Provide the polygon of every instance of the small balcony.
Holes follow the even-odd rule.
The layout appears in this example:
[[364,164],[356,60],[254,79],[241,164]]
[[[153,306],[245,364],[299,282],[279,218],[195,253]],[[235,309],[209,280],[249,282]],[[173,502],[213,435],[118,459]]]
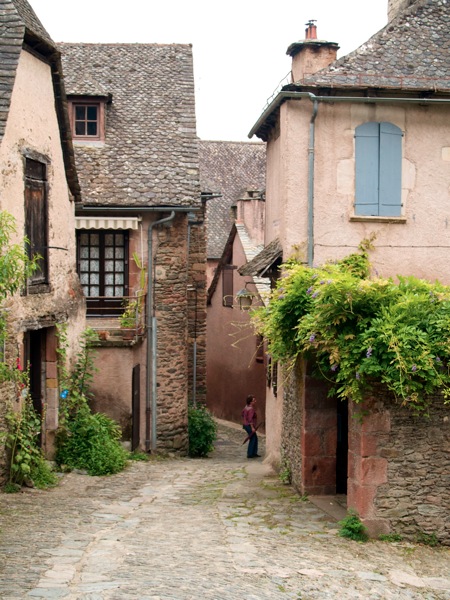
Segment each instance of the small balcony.
[[95,304],[99,307],[97,311],[93,302],[88,300],[87,326],[92,328],[98,335],[98,341],[93,345],[103,347],[132,346],[143,341],[146,328],[146,293],[141,293],[136,295],[119,298],[101,297],[95,299]]

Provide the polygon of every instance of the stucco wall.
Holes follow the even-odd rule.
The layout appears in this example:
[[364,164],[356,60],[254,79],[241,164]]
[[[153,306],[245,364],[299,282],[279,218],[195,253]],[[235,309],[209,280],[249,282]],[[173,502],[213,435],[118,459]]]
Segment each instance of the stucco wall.
[[[343,257],[357,248],[361,240],[375,234],[375,248],[371,255],[373,266],[380,275],[393,276],[400,274],[450,281],[450,269],[446,258],[448,245],[450,177],[450,154],[448,108],[443,106],[398,105],[342,103],[334,105],[320,103],[315,125],[314,192],[314,262],[319,265],[325,261]],[[309,122],[312,112],[312,103],[306,99],[284,102],[280,111],[280,137],[268,143],[266,244],[279,233],[286,258],[300,249],[300,258],[306,258],[307,232],[308,170],[308,152]],[[353,222],[355,186],[354,133],[357,126],[367,121],[389,121],[403,130],[402,189],[403,219],[386,221],[370,217]]]
[[[7,303],[10,318],[9,331],[8,356],[12,359],[23,352],[23,339],[25,330],[37,330],[51,327],[58,323],[68,322],[68,356],[69,360],[76,354],[79,335],[85,326],[84,301],[75,267],[75,240],[74,207],[70,200],[65,173],[56,113],[50,66],[26,51],[22,51],[17,70],[5,132],[0,147],[0,209],[8,212],[15,217],[17,228],[16,242],[22,244],[24,227],[24,156],[30,153],[41,158],[47,165],[48,188],[49,258],[49,285],[44,293],[36,293],[17,296]],[[53,371],[53,366],[47,365],[48,369]],[[56,427],[57,422],[53,422],[52,427]]]
[[[223,295],[222,276],[219,281],[208,310],[207,327],[207,406],[215,416],[240,424],[242,423],[241,415],[247,395],[252,394],[257,397],[257,407],[258,421],[265,421],[265,370],[264,363],[256,361],[257,342],[250,321],[249,314],[239,309],[235,299],[233,308],[222,306]],[[244,265],[246,260],[241,243],[236,235],[233,247],[233,265]],[[234,293],[243,288],[247,278],[240,276],[235,268],[233,285]],[[255,292],[255,288],[250,285],[247,290]]]

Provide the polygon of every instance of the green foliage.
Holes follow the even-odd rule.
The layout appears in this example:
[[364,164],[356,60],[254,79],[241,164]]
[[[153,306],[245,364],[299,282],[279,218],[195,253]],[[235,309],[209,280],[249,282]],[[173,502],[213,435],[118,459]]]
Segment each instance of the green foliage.
[[34,410],[31,399],[27,394],[22,400],[22,408],[18,411],[9,410],[6,414],[6,419],[8,430],[6,438],[6,446],[9,452],[10,461],[9,470],[9,482],[21,486],[26,479],[31,481],[33,472],[35,474],[42,459],[42,453],[40,448],[38,439],[41,429],[41,420]]
[[117,473],[125,467],[128,455],[119,442],[121,434],[120,428],[112,419],[100,413],[91,414],[90,408],[86,405],[79,408],[74,416],[67,420],[65,428],[58,431],[57,438],[57,447],[56,462],[60,465],[74,469],[86,470],[89,475],[105,475]]
[[142,461],[147,462],[150,460],[150,456],[146,453],[137,451],[134,451],[129,454],[128,459],[132,461]]
[[[28,243],[26,237],[24,240],[25,244],[13,244],[11,241],[17,231],[14,218],[8,213],[4,211],[0,211],[0,348],[2,348],[6,337],[7,311],[4,306],[5,300],[20,290],[25,283],[27,278],[34,272],[37,266],[38,255],[30,261],[25,248]],[[15,365],[9,365],[6,361],[0,360],[0,383],[7,381],[15,381],[17,373]]]
[[188,410],[189,449],[189,455],[192,457],[204,457],[214,449],[214,442],[217,437],[217,426],[210,413],[204,406],[200,405],[196,407],[190,406]]
[[93,356],[91,343],[97,339],[96,333],[90,328],[84,332],[72,371],[69,372],[67,364],[67,344],[66,327],[60,326],[58,332],[59,339],[58,358],[59,380],[63,389],[60,395],[60,427],[57,433],[56,442],[57,448],[56,461],[61,467],[85,470],[91,475],[103,475],[117,473],[125,467],[128,454],[120,444],[121,431],[119,425],[107,416],[100,413],[92,414],[89,404],[90,393],[89,386],[92,380],[94,368]]
[[43,456],[40,456],[38,460],[32,465],[31,472],[31,479],[35,487],[39,489],[46,489],[57,485],[58,479],[55,473],[51,468]]
[[393,533],[391,534],[380,534],[378,539],[381,541],[392,542],[401,542],[403,538],[400,534],[397,534]]
[[137,317],[138,303],[137,299],[129,299],[124,302],[124,310],[122,314],[118,318],[120,324],[122,328],[135,328],[137,325]]
[[7,482],[4,487],[3,489],[4,493],[8,493],[9,494],[13,493],[17,493],[21,490],[21,486],[15,483]]
[[416,537],[416,542],[420,544],[427,545],[431,547],[435,547],[439,545],[439,541],[435,533],[430,534],[423,532],[419,532]]
[[57,350],[58,356],[58,377],[61,391],[60,398],[60,419],[63,424],[65,420],[75,415],[78,409],[88,404],[90,397],[89,387],[92,381],[95,370],[93,349],[92,343],[98,339],[97,333],[92,328],[87,328],[82,335],[79,344],[79,349],[75,358],[75,362],[70,371],[67,359],[67,324],[60,324],[58,327],[58,336],[59,342]]
[[350,510],[347,515],[343,520],[338,522],[339,527],[340,525],[339,536],[347,538],[356,541],[364,542],[368,540],[368,535],[366,529],[356,512]]
[[330,393],[359,403],[374,384],[383,384],[406,406],[417,412],[426,411],[428,396],[439,391],[447,404],[450,394],[450,287],[410,277],[398,277],[398,281],[369,276],[368,250],[371,241],[364,241],[359,252],[335,263],[326,264],[319,268],[311,268],[292,262],[285,265],[284,273],[267,306],[256,309],[252,315],[255,328],[268,340],[268,350],[274,359],[289,365],[299,356],[314,359],[318,376],[332,383]]
[[290,465],[288,461],[284,460],[283,459],[278,475],[279,479],[282,483],[286,485],[290,485],[292,482],[292,473]]

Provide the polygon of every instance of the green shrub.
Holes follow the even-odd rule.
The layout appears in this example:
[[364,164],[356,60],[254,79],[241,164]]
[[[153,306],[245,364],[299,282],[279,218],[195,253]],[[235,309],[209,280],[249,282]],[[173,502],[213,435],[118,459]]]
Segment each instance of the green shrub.
[[393,533],[391,534],[380,534],[378,539],[381,541],[392,542],[399,542],[403,540],[402,536],[398,534]]
[[65,426],[57,435],[57,451],[56,460],[58,464],[75,469],[86,470],[89,475],[104,475],[117,473],[125,468],[128,454],[119,442],[121,434],[120,428],[112,419],[101,413],[92,414],[88,406],[81,406],[74,416],[67,420]]
[[416,537],[416,542],[420,544],[429,545],[427,546],[435,547],[439,545],[439,541],[435,533],[430,534],[423,532],[419,532]]
[[214,449],[214,442],[217,437],[217,426],[210,413],[205,407],[200,405],[196,407],[191,406],[188,410],[189,449],[189,455],[192,457],[204,457]]
[[340,526],[339,536],[343,537],[357,541],[364,542],[368,540],[368,536],[367,531],[356,512],[350,510],[345,518],[337,524]]
[[39,489],[45,489],[56,486],[58,482],[57,476],[43,456],[42,456],[32,465],[31,470],[30,477],[35,487]]

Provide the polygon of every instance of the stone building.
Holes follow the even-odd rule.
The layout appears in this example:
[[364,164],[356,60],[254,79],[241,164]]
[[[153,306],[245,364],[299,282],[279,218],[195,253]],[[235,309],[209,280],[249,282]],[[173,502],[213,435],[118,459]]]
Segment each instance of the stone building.
[[[196,403],[205,401],[205,239],[199,181],[198,144],[196,133],[192,49],[189,45],[130,44],[65,44],[61,46],[72,133],[81,188],[81,200],[76,211],[78,270],[87,301],[87,321],[99,332],[100,338],[96,361],[99,369],[94,378],[94,409],[108,414],[121,424],[125,440],[130,440],[133,448],[187,451],[187,418],[188,398]],[[128,323],[123,317],[125,309],[129,314]]]
[[262,247],[264,230],[265,144],[259,143],[214,141],[200,141],[200,178],[202,193],[206,206],[207,244],[207,406],[215,416],[241,424],[241,413],[247,394],[254,394],[258,399],[258,419],[264,421],[265,390],[266,380],[263,348],[260,339],[254,333],[250,325],[248,311],[241,310],[236,295],[241,289],[253,294],[253,303],[261,302],[259,294],[264,294],[266,281],[262,279],[243,278],[237,271],[237,267],[255,256]]
[[[373,267],[381,276],[412,275],[449,284],[448,234],[450,175],[450,14],[445,0],[390,0],[388,7],[389,23],[354,52],[336,60],[338,44],[318,39],[314,21],[307,24],[305,40],[291,44],[286,52],[292,57],[292,79],[265,109],[250,133],[267,142],[267,171],[265,244],[279,246],[284,261],[294,254],[310,266],[341,258],[354,251],[362,240],[376,234],[375,248],[370,257]],[[308,365],[300,364],[280,382],[278,398],[269,390],[266,398],[268,418],[267,449],[272,463],[289,462],[295,486],[305,494],[347,493],[348,507],[356,509],[373,534],[395,530],[410,536],[420,531],[435,533],[443,543],[450,544],[450,497],[448,491],[450,421],[439,408],[433,409],[430,421],[417,420],[387,397],[367,399],[370,409],[362,424],[352,418],[359,408],[329,399],[323,384],[312,379]],[[281,255],[269,252],[248,265],[240,273],[256,275],[276,264]]]
[[[61,70],[60,53],[26,0],[1,0],[0,5],[0,61],[1,65],[0,136],[0,209],[13,215],[17,228],[15,243],[23,244],[24,232],[29,239],[31,256],[39,254],[38,270],[30,277],[23,292],[8,300],[2,308],[8,316],[8,333],[1,359],[14,363],[17,359],[30,370],[30,391],[35,409],[43,418],[41,441],[47,456],[52,456],[55,431],[58,425],[59,386],[56,362],[57,325],[65,323],[67,328],[69,360],[75,354],[78,337],[84,328],[85,318],[84,299],[76,271],[75,222],[74,203],[80,199]],[[1,388],[0,419],[2,423],[8,406],[20,408],[20,399],[5,383]]]

